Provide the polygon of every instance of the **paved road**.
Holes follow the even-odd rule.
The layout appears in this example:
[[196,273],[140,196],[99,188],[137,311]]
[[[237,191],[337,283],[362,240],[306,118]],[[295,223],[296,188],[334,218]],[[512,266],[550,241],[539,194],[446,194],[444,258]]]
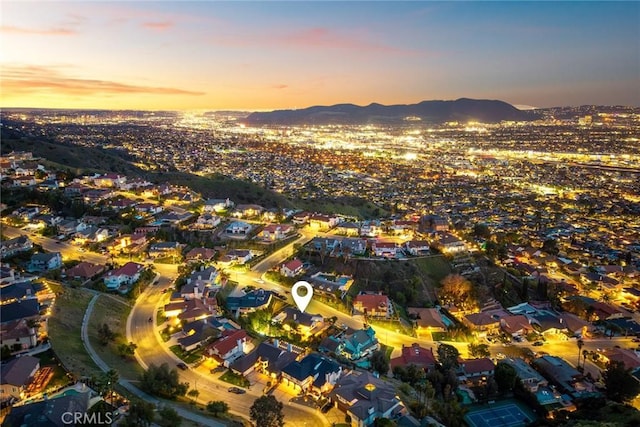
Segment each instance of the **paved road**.
[[[162,341],[158,329],[155,325],[155,315],[157,307],[166,302],[163,298],[166,294],[161,293],[163,289],[172,289],[173,281],[177,276],[177,266],[155,265],[161,275],[157,284],[153,286],[149,286],[140,296],[128,319],[127,326],[127,340],[135,342],[138,346],[136,352],[136,359],[145,368],[152,364],[159,365],[166,363],[172,368],[182,361],[170,351]],[[248,419],[250,408],[256,398],[262,396],[262,391],[257,389],[249,389],[246,394],[238,395],[227,392],[230,384],[217,379],[218,375],[204,374],[192,369],[184,371],[179,370],[180,380],[189,383],[190,387],[199,391],[198,402],[204,402],[222,400],[229,404],[231,413],[238,416]],[[319,413],[304,407],[285,405],[284,412],[287,425],[296,426],[320,427],[326,425]],[[150,317],[153,321],[149,322]]]
[[[128,380],[120,379],[118,383],[135,395],[148,402],[152,403],[157,406],[169,406],[174,408],[182,418],[188,419],[200,424],[213,427],[225,427],[225,424],[219,422],[192,411],[188,411],[181,407],[176,405],[169,401],[161,400],[149,395],[131,384]],[[95,304],[97,300],[101,295],[96,293],[91,300],[86,310],[81,327],[81,334],[83,343],[87,351],[95,363],[103,372],[107,372],[110,368],[99,356],[93,348],[89,340],[88,333],[88,324]]]

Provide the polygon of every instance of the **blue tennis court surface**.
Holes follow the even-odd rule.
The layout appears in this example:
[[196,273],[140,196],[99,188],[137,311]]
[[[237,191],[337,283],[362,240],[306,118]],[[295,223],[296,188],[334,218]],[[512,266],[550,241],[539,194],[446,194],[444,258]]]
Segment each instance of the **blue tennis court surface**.
[[467,423],[471,427],[516,427],[525,426],[534,421],[533,416],[529,415],[515,403],[500,404],[490,405],[471,411],[464,417]]

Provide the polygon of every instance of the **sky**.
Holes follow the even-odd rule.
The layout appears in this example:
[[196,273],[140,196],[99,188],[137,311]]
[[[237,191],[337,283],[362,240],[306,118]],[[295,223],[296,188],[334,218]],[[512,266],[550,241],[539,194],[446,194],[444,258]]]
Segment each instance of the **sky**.
[[7,1],[0,2],[0,90],[2,107],[78,108],[176,110],[264,110],[350,103],[365,105],[374,102],[388,105],[414,103],[424,100],[470,98],[503,100],[512,104],[542,107],[594,104],[640,106],[640,2],[568,2],[358,1],[234,2],[111,1],[107,2]]

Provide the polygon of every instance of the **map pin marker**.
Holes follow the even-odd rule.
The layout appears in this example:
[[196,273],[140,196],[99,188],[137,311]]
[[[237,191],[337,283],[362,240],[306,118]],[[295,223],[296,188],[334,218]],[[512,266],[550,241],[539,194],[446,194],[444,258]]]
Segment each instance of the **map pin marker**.
[[[301,312],[304,312],[306,308],[310,302],[313,295],[313,288],[308,282],[304,281],[298,281],[293,285],[291,293],[294,301]],[[306,295],[301,295],[297,292],[299,292],[300,288],[306,289]]]

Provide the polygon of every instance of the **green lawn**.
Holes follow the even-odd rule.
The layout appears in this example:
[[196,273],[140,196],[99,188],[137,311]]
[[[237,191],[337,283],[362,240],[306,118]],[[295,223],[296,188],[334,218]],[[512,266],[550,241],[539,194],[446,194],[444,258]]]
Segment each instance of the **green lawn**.
[[191,351],[184,351],[180,345],[175,345],[170,347],[170,350],[183,361],[188,364],[194,363],[201,359],[203,352],[204,348],[197,348]]
[[[96,352],[107,365],[117,370],[121,378],[132,380],[139,378],[143,371],[139,364],[132,358],[124,359],[118,355],[117,350],[118,345],[126,342],[126,322],[131,308],[128,301],[121,297],[113,296],[101,295],[94,306],[91,318],[90,317],[88,332],[90,342]],[[99,341],[97,330],[99,326],[105,322],[118,336],[115,340],[104,347]],[[114,300],[116,297],[118,301]]]
[[423,274],[427,275],[434,280],[436,284],[439,284],[442,279],[451,273],[451,268],[449,262],[442,255],[437,257],[423,258],[412,260],[415,264]]
[[230,384],[242,387],[249,387],[250,383],[247,379],[240,375],[238,375],[229,370],[227,370],[224,374],[219,377],[220,380],[230,383]]
[[51,284],[51,288],[57,295],[53,309],[53,313],[49,320],[49,336],[53,349],[65,368],[78,377],[90,376],[101,372],[99,368],[95,365],[84,347],[81,337],[81,325],[87,307],[92,297],[91,293],[83,289],[77,289]]

